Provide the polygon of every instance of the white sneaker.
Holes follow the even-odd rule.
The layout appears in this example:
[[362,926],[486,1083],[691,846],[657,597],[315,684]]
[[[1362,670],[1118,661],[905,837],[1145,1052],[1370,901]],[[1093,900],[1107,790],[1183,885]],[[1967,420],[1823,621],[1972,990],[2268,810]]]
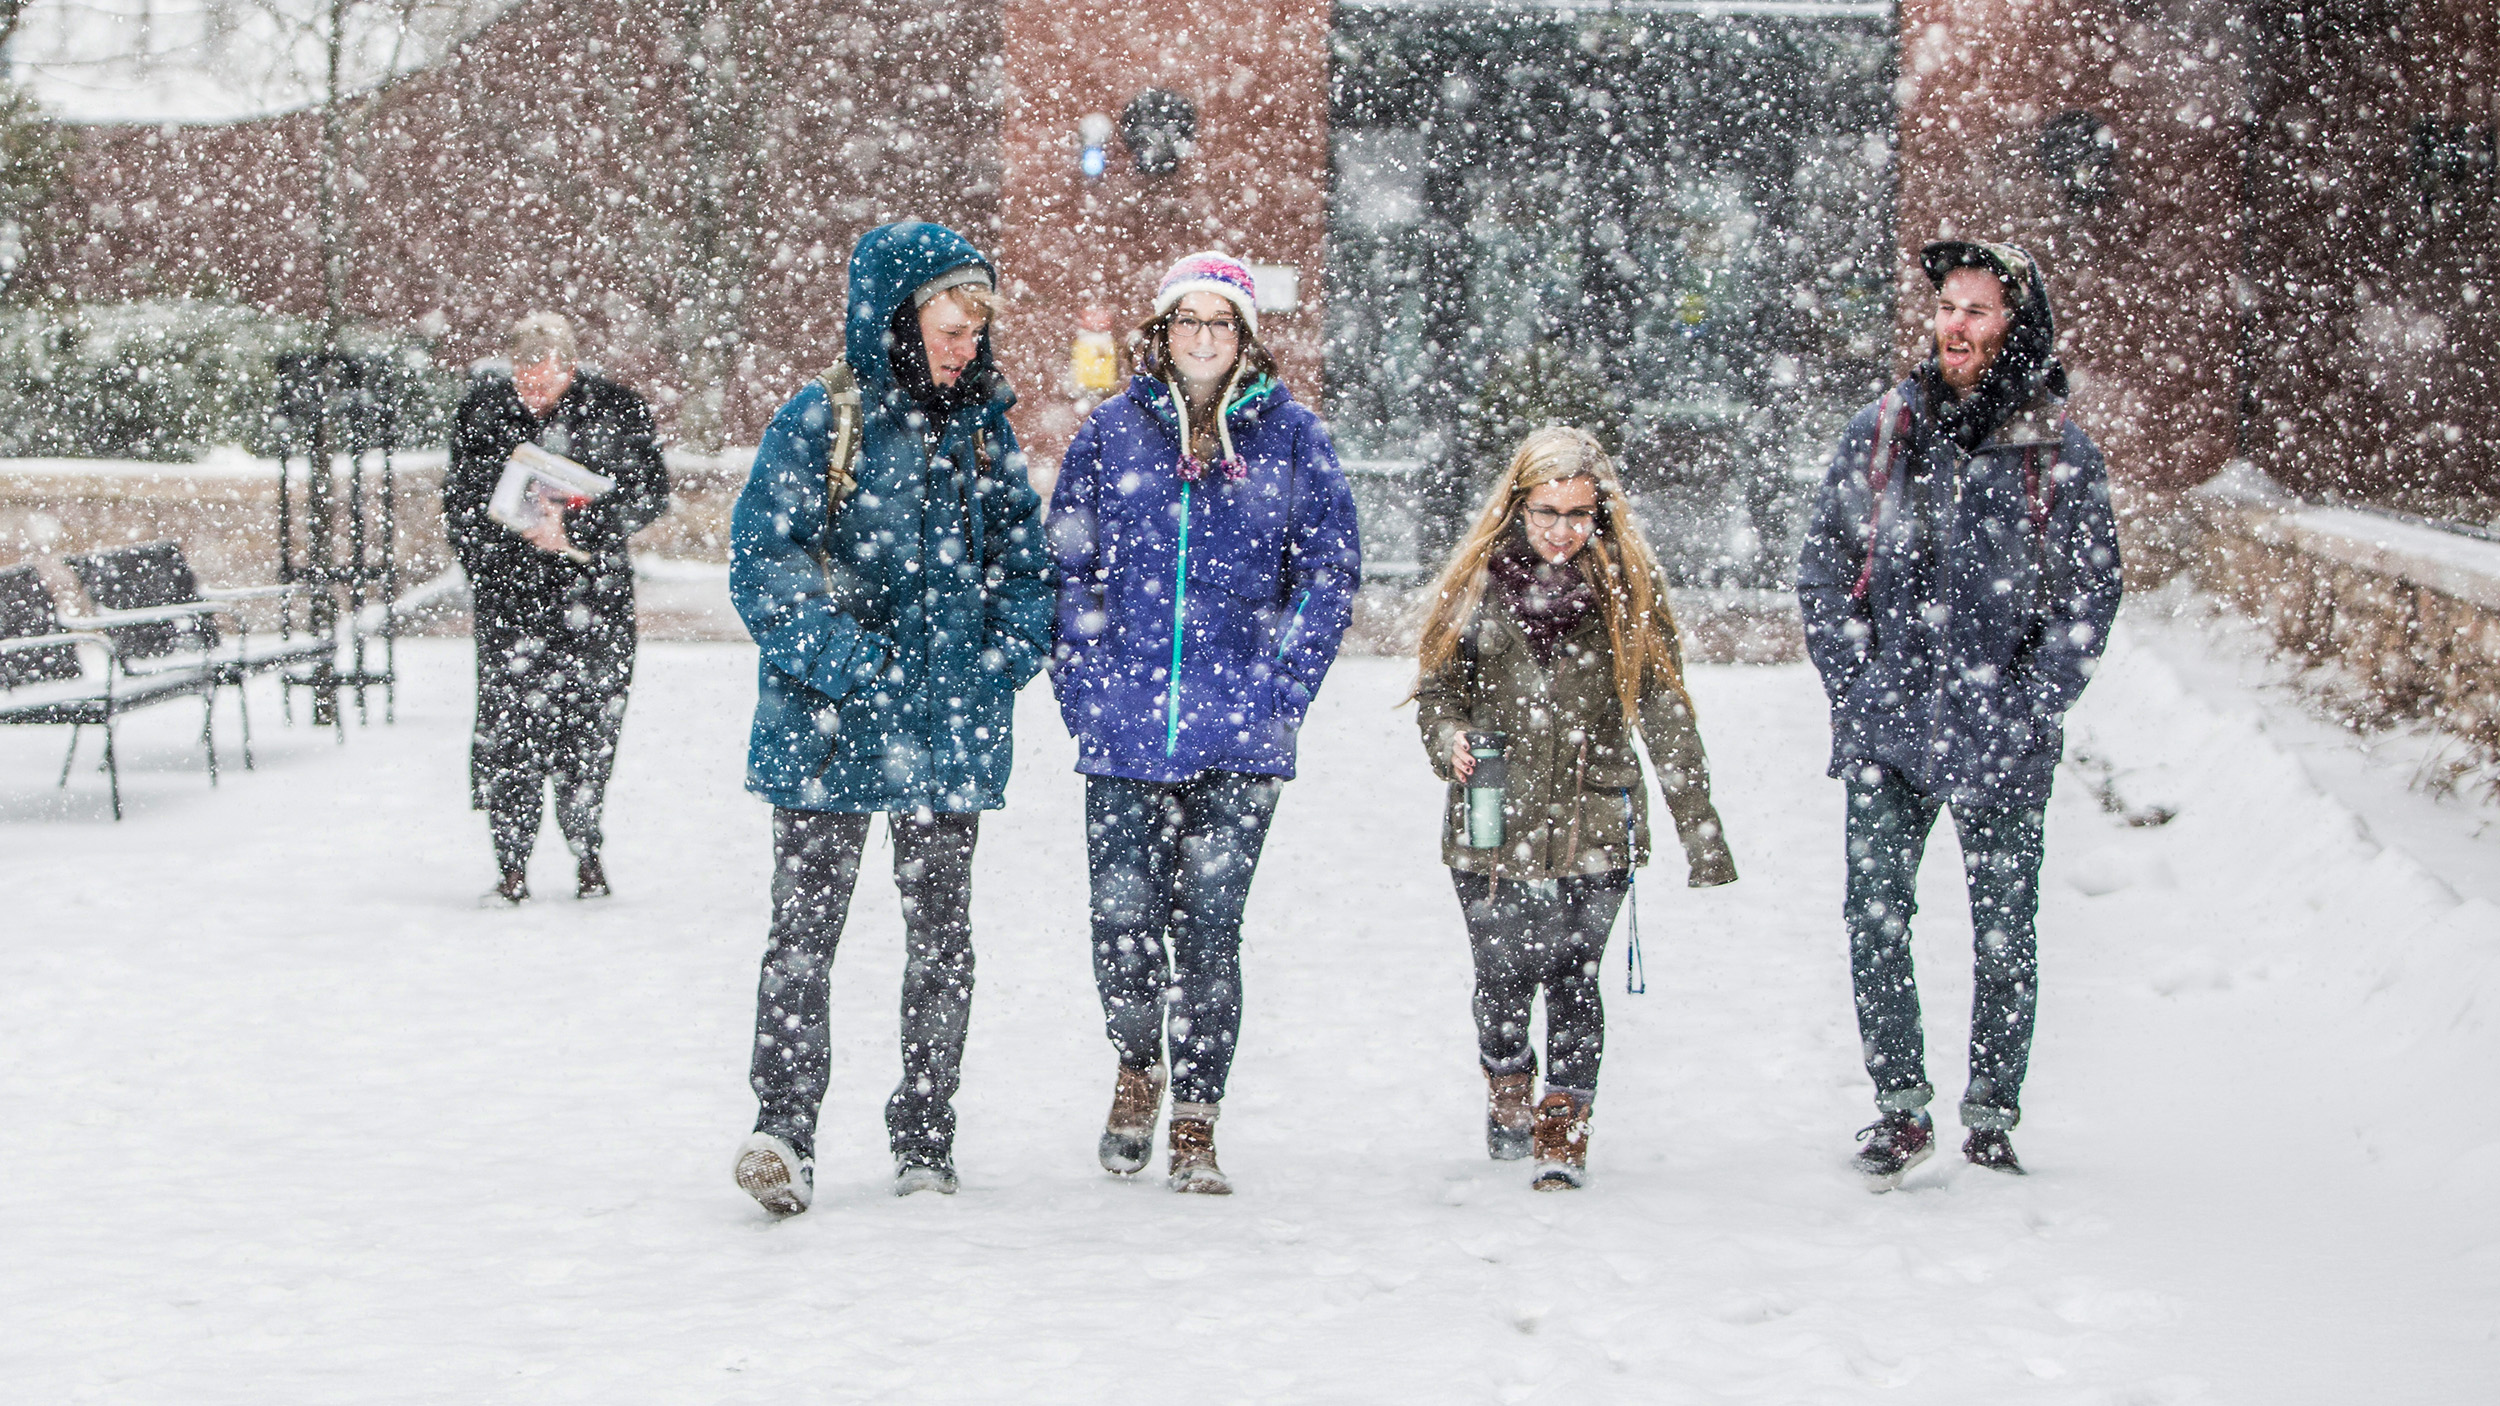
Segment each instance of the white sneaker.
[[738,1150],[733,1169],[736,1183],[770,1213],[786,1216],[807,1210],[813,1199],[813,1160],[800,1157],[784,1139],[761,1131],[750,1135]]

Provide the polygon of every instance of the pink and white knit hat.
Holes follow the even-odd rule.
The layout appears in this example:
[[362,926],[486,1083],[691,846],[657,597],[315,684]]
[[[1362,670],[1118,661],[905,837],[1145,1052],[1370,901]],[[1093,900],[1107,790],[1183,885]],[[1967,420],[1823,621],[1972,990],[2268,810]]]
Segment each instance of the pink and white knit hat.
[[1161,281],[1154,304],[1157,317],[1169,313],[1182,297],[1193,292],[1210,293],[1230,301],[1237,310],[1247,331],[1254,337],[1257,331],[1255,283],[1248,268],[1238,260],[1217,251],[1206,251],[1184,257],[1173,265]]

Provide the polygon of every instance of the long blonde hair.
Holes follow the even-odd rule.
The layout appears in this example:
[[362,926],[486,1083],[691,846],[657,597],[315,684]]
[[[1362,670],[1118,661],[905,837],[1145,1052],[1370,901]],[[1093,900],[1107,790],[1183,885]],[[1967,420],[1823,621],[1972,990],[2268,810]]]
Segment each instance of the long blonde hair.
[[1578,479],[1591,480],[1598,494],[1596,528],[1574,561],[1593,587],[1612,651],[1616,690],[1627,730],[1637,730],[1640,700],[1653,676],[1684,695],[1678,634],[1658,563],[1640,530],[1611,459],[1593,436],[1577,428],[1549,424],[1527,436],[1490,492],[1471,530],[1455,549],[1436,582],[1421,634],[1418,683],[1448,667],[1474,621],[1486,590],[1489,560],[1508,532],[1518,531],[1528,493],[1544,484]]

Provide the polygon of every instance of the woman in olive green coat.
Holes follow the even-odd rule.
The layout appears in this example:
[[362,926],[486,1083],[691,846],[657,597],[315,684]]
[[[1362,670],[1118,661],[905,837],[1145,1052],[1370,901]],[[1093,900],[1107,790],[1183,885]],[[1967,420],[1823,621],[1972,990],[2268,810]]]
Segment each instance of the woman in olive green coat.
[[[1733,882],[1737,874],[1710,797],[1706,759],[1681,674],[1677,636],[1661,576],[1605,451],[1583,431],[1550,426],[1526,438],[1439,579],[1422,635],[1416,692],[1423,743],[1435,772],[1450,784],[1442,847],[1468,924],[1476,971],[1474,1006],[1481,1062],[1489,1082],[1487,1149],[1496,1160],[1536,1154],[1538,1190],[1584,1185],[1589,1123],[1604,1035],[1598,969],[1633,870],[1649,860],[1648,808],[1634,736],[1643,738],[1697,887]],[[1537,1058],[1528,1038],[1532,1004],[1544,991],[1548,1026],[1545,1096],[1531,1103]]]

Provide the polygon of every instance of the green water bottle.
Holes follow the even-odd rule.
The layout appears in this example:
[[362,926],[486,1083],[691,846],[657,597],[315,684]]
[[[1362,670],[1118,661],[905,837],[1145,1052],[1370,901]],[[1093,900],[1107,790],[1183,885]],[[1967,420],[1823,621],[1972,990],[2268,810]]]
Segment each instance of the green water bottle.
[[1499,848],[1504,838],[1503,811],[1507,784],[1506,737],[1500,733],[1468,733],[1467,747],[1476,764],[1465,786],[1467,847],[1478,849]]

